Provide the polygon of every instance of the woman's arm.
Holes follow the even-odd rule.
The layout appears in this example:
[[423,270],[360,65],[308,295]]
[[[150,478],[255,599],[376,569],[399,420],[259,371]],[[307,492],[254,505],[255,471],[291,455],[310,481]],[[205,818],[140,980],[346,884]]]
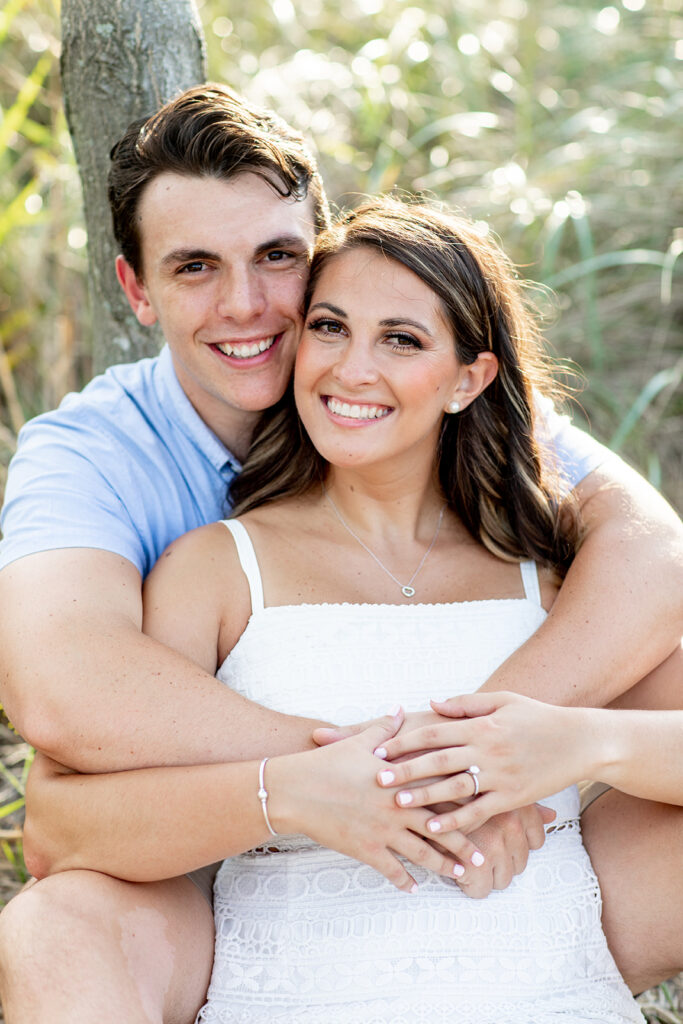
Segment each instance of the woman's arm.
[[[429,805],[443,799],[461,799],[473,796],[473,783],[467,769],[476,764],[481,795],[451,814],[438,817],[439,833],[453,826],[470,832],[490,816],[535,801],[585,778],[605,782],[630,794],[654,801],[683,804],[683,709],[683,653],[680,648],[648,678],[644,694],[678,693],[676,710],[641,710],[565,708],[547,704],[511,693],[472,694],[434,705],[438,712],[455,720],[395,737],[382,747],[388,760],[417,749],[435,751],[405,762],[386,766],[378,778],[380,785],[391,787],[399,799],[402,785],[411,784],[411,806]],[[450,778],[415,789],[416,780],[431,778],[439,771],[452,774]]]

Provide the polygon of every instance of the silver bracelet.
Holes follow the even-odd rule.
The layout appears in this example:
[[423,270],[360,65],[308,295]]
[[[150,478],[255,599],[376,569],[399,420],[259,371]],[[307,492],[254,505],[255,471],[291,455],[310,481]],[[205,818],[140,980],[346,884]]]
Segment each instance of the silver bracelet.
[[279,834],[273,829],[268,815],[267,802],[269,794],[265,787],[264,778],[265,766],[269,759],[267,756],[261,762],[259,768],[259,787],[257,795],[260,801],[265,822],[271,835],[275,836]]

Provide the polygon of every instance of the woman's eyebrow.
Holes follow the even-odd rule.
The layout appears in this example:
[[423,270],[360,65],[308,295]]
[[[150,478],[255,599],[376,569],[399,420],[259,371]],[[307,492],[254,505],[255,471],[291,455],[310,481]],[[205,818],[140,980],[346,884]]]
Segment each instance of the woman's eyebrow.
[[430,337],[432,337],[432,332],[425,325],[418,321],[413,320],[409,318],[401,317],[399,318],[390,318],[380,321],[380,325],[386,327],[390,327],[411,326],[416,328]]
[[309,307],[309,313],[316,309],[325,308],[336,315],[342,317],[346,317],[346,313],[338,307],[334,306],[334,305],[327,302],[318,302]]

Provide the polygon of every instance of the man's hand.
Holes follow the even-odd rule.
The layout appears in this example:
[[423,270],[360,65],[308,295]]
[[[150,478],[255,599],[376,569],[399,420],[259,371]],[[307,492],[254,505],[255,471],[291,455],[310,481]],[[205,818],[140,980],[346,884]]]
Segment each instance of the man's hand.
[[[317,727],[312,734],[312,739],[319,746],[325,746],[357,735],[380,720],[372,719],[364,722],[343,726]],[[404,735],[419,728],[435,724],[442,720],[440,715],[431,709],[417,712],[410,712],[405,714],[399,735]]]
[[507,888],[514,876],[522,873],[526,867],[530,850],[540,849],[545,841],[544,827],[554,816],[554,812],[537,805],[531,805],[518,810],[496,815],[480,828],[469,834],[468,838],[484,856],[484,863],[480,866],[466,864],[464,874],[455,880],[468,896],[477,899],[485,898],[493,889],[500,890]]

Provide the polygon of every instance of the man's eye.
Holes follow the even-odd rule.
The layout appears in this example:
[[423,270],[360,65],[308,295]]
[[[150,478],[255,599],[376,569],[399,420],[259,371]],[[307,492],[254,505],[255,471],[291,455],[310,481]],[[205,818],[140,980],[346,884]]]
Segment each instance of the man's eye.
[[202,261],[193,261],[184,265],[179,268],[178,272],[182,274],[188,273],[189,274],[198,273],[207,268],[207,264]]
[[267,253],[266,258],[267,262],[282,262],[293,258],[294,254],[290,252],[279,250],[274,250]]

